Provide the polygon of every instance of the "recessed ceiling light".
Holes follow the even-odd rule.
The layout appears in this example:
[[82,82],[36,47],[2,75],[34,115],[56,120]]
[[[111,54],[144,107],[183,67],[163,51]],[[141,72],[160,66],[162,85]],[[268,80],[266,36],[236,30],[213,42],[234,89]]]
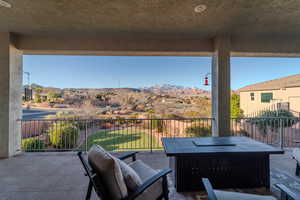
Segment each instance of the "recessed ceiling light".
[[203,4],[199,4],[201,5],[197,5],[194,9],[194,12],[199,13],[204,12],[207,8],[207,6]]
[[8,8],[11,8],[13,6],[11,4],[5,1],[1,0],[0,1],[0,6]]

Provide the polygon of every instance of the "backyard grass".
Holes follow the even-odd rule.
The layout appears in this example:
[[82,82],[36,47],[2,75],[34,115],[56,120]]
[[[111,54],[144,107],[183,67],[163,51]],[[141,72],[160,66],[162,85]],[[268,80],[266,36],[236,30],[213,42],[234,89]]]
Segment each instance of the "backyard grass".
[[[87,143],[88,149],[94,144],[97,144],[101,146],[105,149],[109,151],[132,151],[137,150],[144,151],[151,150],[151,145],[154,151],[155,150],[162,149],[162,148],[160,143],[156,137],[152,136],[144,131],[140,130],[139,131],[128,129],[120,129],[122,130],[108,131],[102,131],[89,136],[87,139]],[[83,149],[85,148],[85,144],[84,144]]]

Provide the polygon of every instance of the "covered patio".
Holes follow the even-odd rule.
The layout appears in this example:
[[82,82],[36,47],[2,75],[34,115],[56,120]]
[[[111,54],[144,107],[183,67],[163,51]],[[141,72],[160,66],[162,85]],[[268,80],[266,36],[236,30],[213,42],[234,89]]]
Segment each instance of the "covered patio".
[[[84,199],[88,184],[88,178],[84,176],[84,171],[76,154],[74,153],[24,153],[24,154],[14,157],[9,160],[4,160],[0,161],[0,185],[1,189],[0,193],[1,199],[20,199],[24,200],[43,199],[55,200],[62,199],[70,199],[79,200]],[[291,157],[291,153],[288,149],[284,155],[271,155],[271,184],[279,183],[283,183],[296,193],[300,195],[300,178],[294,175],[296,163]],[[142,160],[147,164],[155,169],[163,169],[169,167],[168,159],[163,152],[158,151],[153,153],[147,152],[140,152],[136,158]],[[195,199],[199,200],[206,199],[206,194],[203,192],[193,192],[177,193],[174,185],[174,181],[170,175],[169,180],[170,199],[183,200]],[[264,188],[256,188],[252,189],[236,190],[240,192],[246,192],[256,194],[271,194]],[[271,192],[275,195],[279,195],[278,189],[272,187]],[[94,193],[91,199],[97,199]]]
[[37,1],[26,0],[22,1],[2,0],[0,11],[0,98],[0,158],[6,158],[20,153],[21,133],[21,125],[18,121],[21,117],[21,94],[23,70],[22,63],[22,55],[83,55],[164,56],[212,56],[212,116],[213,120],[212,131],[213,136],[226,136],[230,134],[230,56],[260,56],[283,57],[298,57],[300,50],[300,41],[298,36],[300,32],[298,7],[300,6],[298,1],[263,0],[251,1],[245,0],[239,1],[225,0],[197,1],[193,0],[185,1],[141,1],[137,0],[129,2],[102,0],[98,2],[81,0],[72,1],[72,3],[65,1]]
[[[58,0],[24,0],[20,1],[8,0],[0,0],[0,159],[0,199],[83,199],[87,185],[87,180],[75,153],[21,153],[21,125],[20,121],[22,117],[21,96],[23,71],[22,60],[22,55],[88,55],[131,56],[212,56],[212,136],[230,136],[230,97],[231,93],[230,80],[230,60],[232,56],[248,57],[300,57],[300,22],[299,1],[263,0],[200,0],[164,0],[134,1],[110,0],[89,1],[83,0],[64,1]],[[279,182],[285,184],[299,194],[300,179],[294,176],[295,164],[288,149],[285,155],[271,155],[271,184]],[[158,169],[167,168],[169,164],[163,152],[141,152],[138,157],[154,168]],[[197,199],[206,198],[200,193],[176,193],[172,184],[172,178],[170,178],[171,199]],[[269,191],[256,190],[251,192],[264,194]],[[276,190],[272,187],[272,191],[276,194]]]

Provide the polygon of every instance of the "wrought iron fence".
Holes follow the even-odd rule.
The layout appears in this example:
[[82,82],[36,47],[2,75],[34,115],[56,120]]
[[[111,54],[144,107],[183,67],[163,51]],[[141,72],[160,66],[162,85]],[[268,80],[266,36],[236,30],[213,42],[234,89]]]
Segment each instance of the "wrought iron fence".
[[[86,151],[94,144],[98,144],[110,151],[127,151],[136,150],[147,151],[162,150],[161,137],[200,137],[211,136],[213,118],[168,119],[160,119],[155,119],[73,119],[67,119],[63,120],[59,119],[45,120],[21,120],[22,134],[22,151],[31,152],[54,151]],[[233,118],[231,121],[231,136],[246,136],[265,143],[277,146],[286,147],[293,147],[297,146],[296,141],[300,141],[300,122],[299,118]]]
[[298,141],[300,141],[300,118],[292,117],[267,117],[265,118],[233,118],[231,121],[231,134],[234,136],[246,136],[261,142],[269,144],[274,146],[285,147],[299,147]]
[[98,119],[72,120],[68,119],[62,120],[22,120],[22,151],[32,152],[37,151],[86,151],[94,144],[98,144],[110,151],[121,151],[142,150],[147,151],[162,150],[161,137],[192,137],[211,136],[211,131],[212,119],[210,118],[173,119],[161,119],[157,118],[155,119]]

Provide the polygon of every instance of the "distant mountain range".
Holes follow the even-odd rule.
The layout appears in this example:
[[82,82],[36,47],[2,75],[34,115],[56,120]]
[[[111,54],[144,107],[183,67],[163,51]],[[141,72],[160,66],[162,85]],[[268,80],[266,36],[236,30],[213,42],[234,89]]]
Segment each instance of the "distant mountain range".
[[145,87],[141,89],[152,92],[157,94],[161,94],[178,95],[190,95],[205,96],[209,97],[211,96],[211,92],[210,91],[197,88],[187,87],[175,85],[166,84],[162,84],[160,85],[156,85],[149,87]]
[[[176,90],[181,90],[186,88],[183,86],[176,85],[164,84],[161,84],[152,86],[148,87],[145,87],[141,89],[150,90],[159,90],[163,91]],[[186,89],[190,89],[192,88],[188,88]]]
[[[40,88],[44,89],[42,88],[49,89],[62,90],[59,88],[57,88],[49,86],[44,86],[37,84],[33,83],[29,86],[33,89]],[[23,87],[28,87],[28,85],[24,85]]]
[[[30,85],[32,89],[39,88],[41,88],[46,91],[53,90],[57,91],[60,90],[78,90],[83,91],[81,90],[90,91],[99,91],[111,89],[114,90],[129,90],[140,91],[151,92],[157,94],[166,94],[175,96],[180,95],[191,96],[195,95],[199,96],[208,97],[212,96],[210,91],[197,88],[187,87],[177,85],[165,84],[156,85],[148,87],[138,88],[95,88],[91,89],[85,88],[66,88],[62,89],[51,87],[47,87],[37,84],[34,83]],[[27,88],[27,85],[23,86]]]

